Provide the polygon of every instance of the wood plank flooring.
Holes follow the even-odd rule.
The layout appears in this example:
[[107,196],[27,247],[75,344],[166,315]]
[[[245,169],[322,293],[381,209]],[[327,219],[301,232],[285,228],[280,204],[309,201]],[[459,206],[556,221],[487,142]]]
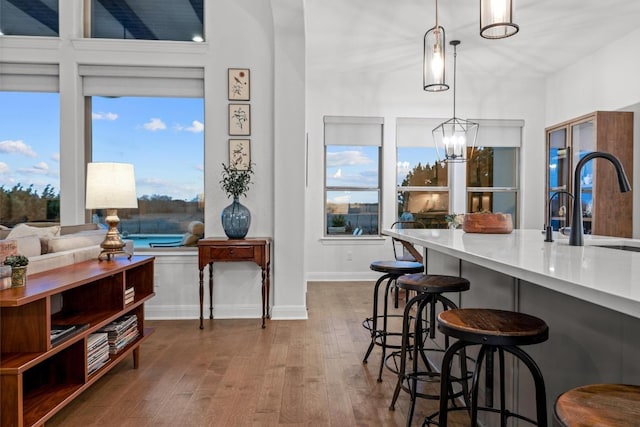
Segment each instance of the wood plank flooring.
[[[406,392],[401,392],[395,411],[388,410],[396,381],[396,375],[385,369],[381,384],[376,381],[381,349],[376,346],[366,365],[361,362],[370,340],[368,331],[362,327],[362,320],[371,314],[373,282],[313,282],[308,285],[308,321],[269,321],[263,330],[258,319],[222,320],[205,320],[205,330],[198,329],[198,320],[148,321],[157,331],[142,345],[140,369],[134,371],[132,358],[123,361],[49,421],[46,426],[80,427],[95,426],[385,426],[405,426],[409,400]],[[436,410],[437,402],[418,399],[413,425],[421,425],[425,415]],[[451,426],[466,425],[462,422]]]

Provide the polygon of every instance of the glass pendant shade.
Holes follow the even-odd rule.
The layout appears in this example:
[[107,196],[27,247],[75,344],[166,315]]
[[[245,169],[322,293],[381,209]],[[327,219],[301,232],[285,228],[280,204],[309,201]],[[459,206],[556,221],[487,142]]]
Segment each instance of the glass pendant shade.
[[513,0],[480,0],[480,34],[483,38],[494,39],[506,38],[515,34],[519,31],[519,26],[513,23]]
[[[465,162],[467,158],[472,156],[476,141],[479,125],[477,123],[455,117],[442,123],[433,129],[432,133],[436,148],[438,158],[447,162]],[[467,146],[471,149],[467,157]]]
[[424,36],[423,74],[423,87],[425,91],[434,92],[443,91],[450,88],[445,82],[445,33],[444,28],[440,26],[436,26],[427,31]]

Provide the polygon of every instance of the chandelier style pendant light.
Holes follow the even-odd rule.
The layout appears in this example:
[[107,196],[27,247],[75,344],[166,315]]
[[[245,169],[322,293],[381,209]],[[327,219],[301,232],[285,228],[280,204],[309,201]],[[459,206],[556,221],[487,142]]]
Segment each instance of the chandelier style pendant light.
[[456,118],[456,67],[457,47],[461,42],[458,40],[454,40],[449,43],[454,47],[453,94],[453,118],[442,123],[433,129],[432,133],[436,148],[437,155],[440,161],[451,162],[465,162],[467,159],[467,147],[470,147],[469,158],[473,155],[479,124],[463,119]]
[[519,26],[513,23],[513,0],[480,0],[480,34],[483,38],[494,39],[506,38],[515,34],[519,31]]
[[424,36],[423,57],[423,90],[431,92],[435,92],[448,90],[449,86],[445,82],[445,32],[443,27],[439,26],[438,19],[438,6],[436,0],[435,17],[436,15],[435,26],[426,32]]

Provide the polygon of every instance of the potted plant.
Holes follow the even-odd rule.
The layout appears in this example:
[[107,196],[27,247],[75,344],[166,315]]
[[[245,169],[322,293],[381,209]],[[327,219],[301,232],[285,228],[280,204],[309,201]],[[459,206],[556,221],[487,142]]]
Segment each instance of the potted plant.
[[331,234],[338,233],[342,233],[346,232],[346,221],[344,215],[338,214],[337,215],[333,215],[331,219],[331,225],[328,230],[330,235]]
[[26,282],[26,272],[29,261],[27,257],[22,255],[10,255],[6,257],[4,261],[4,265],[11,266],[12,272],[12,287],[16,287],[25,286]]
[[239,196],[245,196],[252,182],[251,178],[254,173],[251,162],[246,169],[239,169],[232,165],[227,165],[223,164],[222,178],[219,183],[221,187],[228,197],[233,197],[232,204],[224,208],[221,214],[222,225],[225,233],[230,239],[243,239],[246,235],[250,226],[251,216],[249,209],[239,202]]

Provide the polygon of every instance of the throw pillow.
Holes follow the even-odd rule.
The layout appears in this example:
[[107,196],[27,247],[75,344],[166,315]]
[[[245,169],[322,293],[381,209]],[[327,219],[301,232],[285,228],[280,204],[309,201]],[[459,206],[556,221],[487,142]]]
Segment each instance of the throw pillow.
[[12,239],[16,242],[17,248],[17,253],[24,256],[29,257],[37,256],[41,254],[41,242],[39,237],[34,235],[29,236],[25,236]]
[[7,239],[17,238],[27,236],[38,236],[41,241],[41,253],[43,254],[47,253],[48,240],[53,237],[60,236],[60,226],[42,227],[36,227],[25,224],[17,224],[10,232],[7,237]]

